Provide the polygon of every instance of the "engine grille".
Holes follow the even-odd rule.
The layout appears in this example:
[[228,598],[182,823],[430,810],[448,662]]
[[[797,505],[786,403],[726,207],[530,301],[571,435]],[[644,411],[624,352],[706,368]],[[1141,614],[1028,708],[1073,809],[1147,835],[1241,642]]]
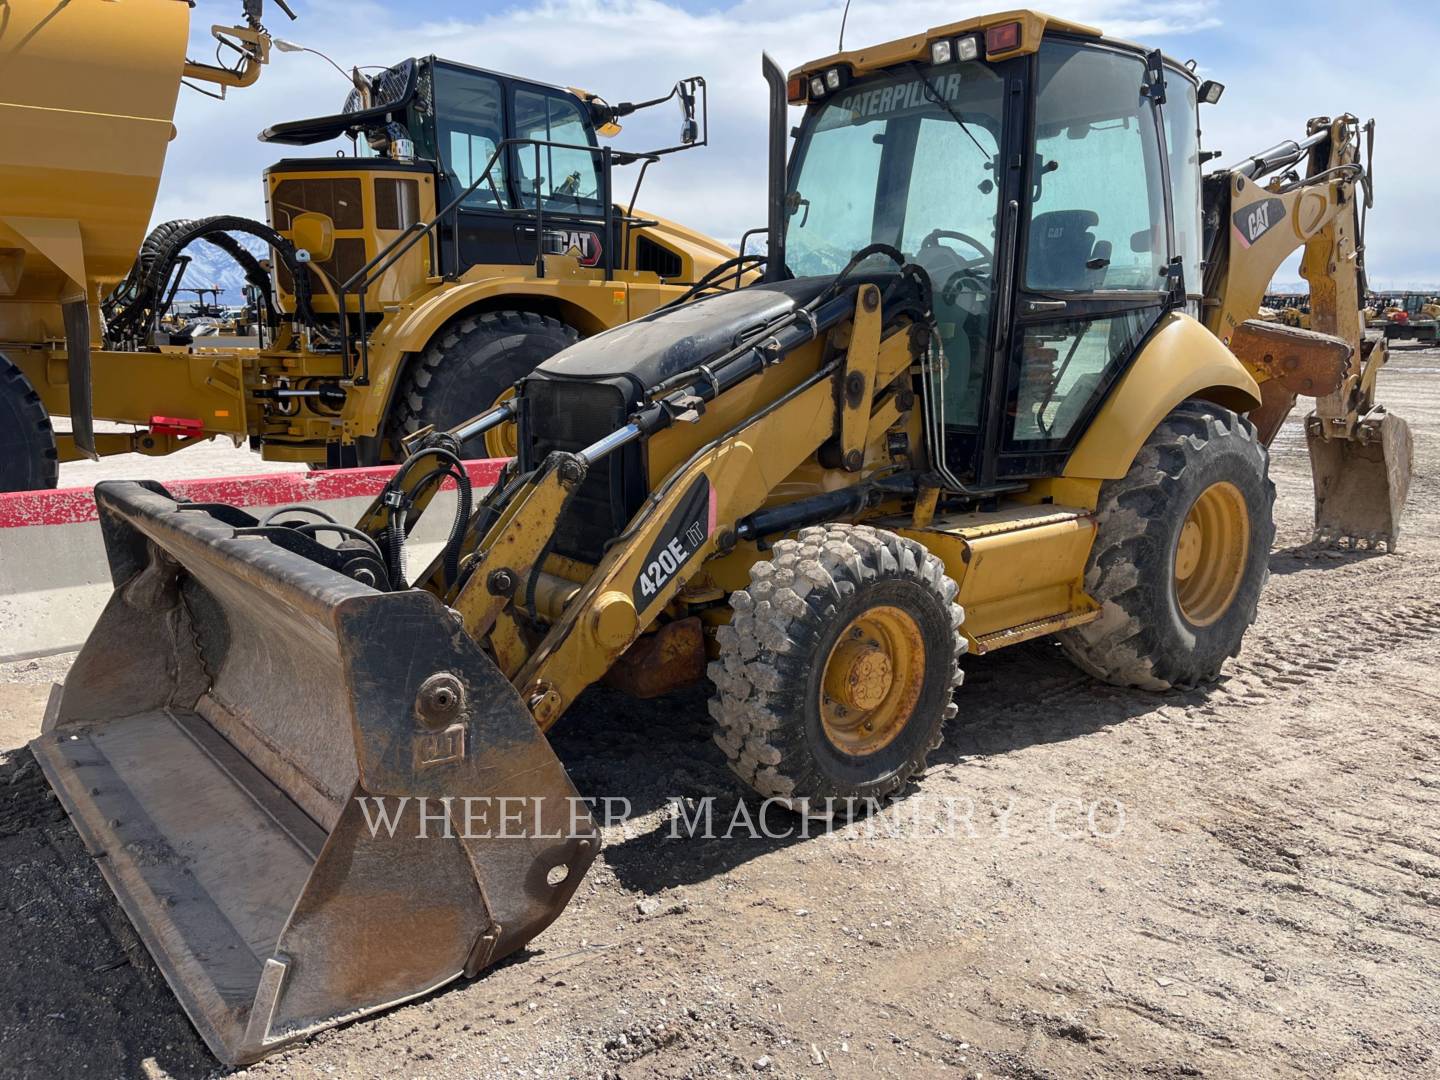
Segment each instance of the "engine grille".
[[[536,467],[553,451],[576,452],[625,425],[628,408],[625,396],[617,386],[601,381],[571,381],[530,378],[524,388],[525,409],[521,427],[521,464],[526,469]],[[643,451],[637,443],[614,453],[592,467],[555,531],[555,553],[593,565],[603,556],[606,543],[621,532],[645,498]]]

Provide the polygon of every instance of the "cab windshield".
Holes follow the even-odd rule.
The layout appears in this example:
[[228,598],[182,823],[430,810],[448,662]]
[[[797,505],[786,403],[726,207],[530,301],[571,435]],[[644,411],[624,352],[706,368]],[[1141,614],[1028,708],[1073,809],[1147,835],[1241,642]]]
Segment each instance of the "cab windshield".
[[796,166],[791,177],[785,250],[788,269],[798,277],[838,273],[858,250],[876,242],[892,245],[929,274],[934,289],[937,323],[946,358],[945,390],[947,422],[963,426],[975,423],[979,406],[978,388],[989,332],[990,294],[999,204],[997,185],[1003,94],[1001,77],[981,61],[937,66],[912,65],[847,86],[808,114],[796,147]]

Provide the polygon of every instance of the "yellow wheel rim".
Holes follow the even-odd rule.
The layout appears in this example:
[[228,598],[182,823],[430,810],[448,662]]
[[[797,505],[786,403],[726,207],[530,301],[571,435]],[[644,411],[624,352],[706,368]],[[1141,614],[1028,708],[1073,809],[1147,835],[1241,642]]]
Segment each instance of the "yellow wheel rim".
[[[512,458],[518,454],[518,427],[513,421],[508,421],[491,429],[484,433],[484,440],[487,456],[494,458]],[[499,407],[515,397],[515,391],[513,386],[505,389],[495,400],[491,408]]]
[[821,683],[820,715],[826,736],[835,747],[845,753],[858,756],[874,753],[891,743],[905,727],[919,699],[924,678],[926,660],[920,630],[913,617],[896,606],[878,606],[861,613],[846,626],[827,657]]
[[1231,482],[1218,482],[1202,491],[1189,510],[1177,541],[1174,564],[1174,583],[1178,602],[1186,621],[1197,627],[1209,626],[1221,618],[1233,602],[1244,576],[1250,539],[1249,513],[1241,491]]

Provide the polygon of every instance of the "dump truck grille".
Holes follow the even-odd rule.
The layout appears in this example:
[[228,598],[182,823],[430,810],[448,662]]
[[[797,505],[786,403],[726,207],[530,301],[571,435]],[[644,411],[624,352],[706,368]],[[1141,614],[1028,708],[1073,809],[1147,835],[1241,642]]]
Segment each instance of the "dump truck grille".
[[635,270],[643,272],[647,271],[655,273],[662,278],[679,278],[684,270],[681,256],[641,234],[636,239],[636,259]]
[[336,230],[358,230],[364,228],[364,212],[360,180],[355,177],[284,179],[276,185],[271,200],[273,227],[282,232],[291,231],[294,217],[303,212],[318,212],[330,217]]
[[[313,264],[326,272],[334,281],[344,283],[362,268],[367,260],[366,244],[363,238],[353,237],[337,237],[333,242],[333,250],[330,258]],[[285,264],[277,261],[275,265],[276,274],[282,291],[289,294],[294,292],[293,278]]]

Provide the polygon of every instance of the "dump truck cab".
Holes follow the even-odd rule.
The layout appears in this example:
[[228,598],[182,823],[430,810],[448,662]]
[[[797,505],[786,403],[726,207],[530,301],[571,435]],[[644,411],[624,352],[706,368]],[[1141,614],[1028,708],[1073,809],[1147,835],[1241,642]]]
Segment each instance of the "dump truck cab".
[[[614,208],[612,164],[632,162],[633,157],[599,145],[598,128],[618,133],[612,107],[595,96],[429,56],[401,62],[352,90],[339,114],[275,124],[261,133],[262,140],[279,145],[305,146],[349,136],[355,156],[283,159],[265,172],[271,225],[290,235],[297,213],[321,213],[332,218],[335,241],[331,257],[315,264],[345,282],[400,231],[433,217],[437,208],[460,198],[453,222],[438,234],[438,271],[453,278],[478,266],[533,267],[543,255],[570,256],[583,268],[648,271],[660,279],[686,280],[693,234],[656,227],[660,223],[627,221]],[[539,244],[533,214],[538,205],[547,219]],[[294,296],[280,281],[282,302],[293,306]],[[495,156],[499,158],[481,184],[474,186]],[[381,291],[387,295],[397,292],[394,281]],[[622,251],[634,230],[632,247]]]

